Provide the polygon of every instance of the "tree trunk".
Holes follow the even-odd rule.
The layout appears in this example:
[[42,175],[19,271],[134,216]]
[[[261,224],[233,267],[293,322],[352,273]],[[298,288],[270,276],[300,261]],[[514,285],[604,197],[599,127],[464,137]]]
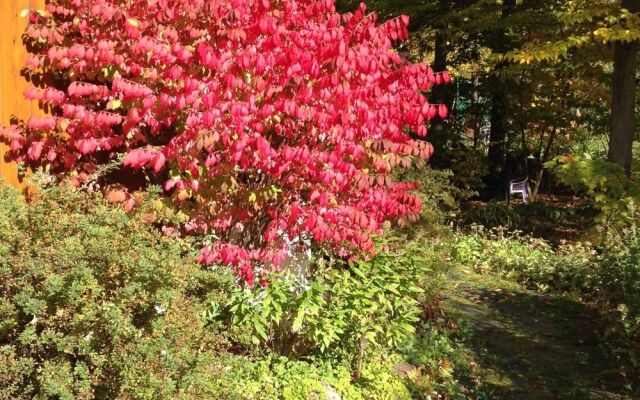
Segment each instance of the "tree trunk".
[[[445,71],[447,67],[447,60],[449,52],[446,39],[439,30],[435,37],[435,48],[434,61],[432,65],[434,72],[438,72]],[[446,140],[447,128],[445,120],[436,116],[431,122],[431,126],[429,134],[429,140],[437,148]],[[439,85],[432,88],[430,96],[430,103],[437,104],[444,104],[450,107],[450,99],[448,87],[444,85]]]
[[[489,143],[489,151],[488,156],[491,172],[495,175],[502,175],[504,166],[506,146],[506,137],[508,128],[507,123],[507,99],[506,101],[507,89],[504,80],[500,78],[500,71],[505,65],[500,63],[495,71],[496,77],[492,82],[493,88],[491,115],[491,125]],[[496,37],[496,44],[493,50],[499,53],[503,53],[509,50],[510,46],[507,42],[506,34],[503,29]],[[512,12],[516,5],[516,0],[503,0],[502,19],[504,19]]]
[[480,132],[480,121],[479,98],[479,73],[474,71],[473,76],[473,87],[472,98],[473,120],[473,145],[474,149],[477,149]]
[[535,202],[537,199],[541,185],[544,172],[544,164],[549,160],[554,141],[557,135],[557,127],[554,126],[551,133],[544,151],[540,156],[539,161],[538,170],[536,174],[536,179],[534,189],[532,195],[532,202]]
[[493,97],[490,117],[491,121],[488,156],[491,170],[494,173],[501,173],[505,162],[505,147],[507,126],[506,111],[507,104],[505,98],[507,94],[499,80],[495,80],[493,93]]
[[[608,158],[610,162],[616,163],[624,168],[627,174],[631,176],[632,158],[632,147],[635,134],[635,102],[637,55],[640,46],[638,42],[627,43],[623,42],[616,42],[614,46],[614,66],[612,96],[611,129]],[[623,0],[622,7],[637,13],[640,9],[640,2],[636,0]]]

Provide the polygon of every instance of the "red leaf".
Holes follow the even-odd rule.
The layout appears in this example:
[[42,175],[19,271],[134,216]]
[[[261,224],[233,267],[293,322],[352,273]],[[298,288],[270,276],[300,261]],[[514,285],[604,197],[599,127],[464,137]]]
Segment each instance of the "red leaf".
[[445,119],[447,118],[448,114],[448,110],[446,106],[447,105],[442,104],[438,106],[438,114],[440,118]]

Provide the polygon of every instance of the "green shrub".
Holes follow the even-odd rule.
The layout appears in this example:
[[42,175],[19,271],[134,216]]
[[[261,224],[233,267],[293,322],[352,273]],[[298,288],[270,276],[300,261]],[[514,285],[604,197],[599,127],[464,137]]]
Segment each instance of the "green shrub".
[[595,276],[592,285],[598,292],[598,301],[606,305],[615,324],[611,326],[607,333],[614,342],[624,351],[629,350],[629,340],[633,343],[629,357],[633,361],[634,367],[640,370],[640,310],[640,210],[633,205],[631,214],[622,224],[622,229],[610,225],[607,231],[607,238],[602,247],[598,258],[597,267],[598,272]]
[[72,399],[108,398],[154,399],[205,396],[203,381],[205,367],[211,368],[213,350],[226,346],[226,336],[207,329],[201,316],[211,298],[224,295],[234,280],[229,274],[205,272],[195,261],[188,242],[164,237],[142,220],[143,214],[130,215],[108,206],[102,200],[57,187],[40,190],[36,201],[27,206],[16,191],[0,186],[0,340],[0,398],[22,399],[45,398]]
[[440,169],[449,169],[452,173],[451,182],[457,186],[466,190],[477,191],[485,188],[484,178],[489,174],[489,163],[486,156],[486,151],[482,145],[477,148],[468,140],[463,140],[455,135],[449,135],[447,142],[442,144],[434,143],[437,150],[430,161],[430,163]]
[[[411,399],[410,382],[394,373],[391,367],[403,359],[394,348],[413,336],[425,301],[435,296],[431,276],[433,246],[411,247],[404,251],[382,254],[370,262],[357,262],[324,271],[308,281],[281,276],[267,288],[253,292],[242,291],[227,268],[206,269],[196,263],[194,245],[189,239],[163,236],[152,223],[153,201],[145,201],[131,214],[111,206],[97,194],[91,195],[60,186],[41,187],[35,200],[27,205],[18,191],[0,186],[0,399],[258,399],[263,400],[324,398],[333,390],[346,400]],[[360,357],[363,338],[368,342]],[[355,369],[360,373],[359,379],[353,379]]]
[[453,183],[454,173],[449,170],[438,170],[427,166],[423,168],[402,170],[399,175],[400,180],[405,181],[416,182],[420,184],[421,188],[418,192],[423,202],[423,209],[420,223],[410,225],[403,228],[395,228],[395,232],[419,231],[431,237],[442,235],[447,227],[446,224],[456,218],[459,213],[459,202],[472,196],[476,193],[466,189],[462,189]]
[[[339,348],[355,357],[365,343],[374,348],[393,348],[406,339],[414,330],[414,325],[419,321],[421,312],[420,301],[429,271],[429,264],[414,247],[395,254],[380,254],[369,262],[360,261],[347,264],[337,261],[330,267],[324,262],[319,262],[312,278],[285,272],[273,276],[268,287],[255,291],[246,290],[236,293],[224,307],[236,326],[250,332],[252,342],[262,343],[280,354],[305,354]],[[224,313],[211,312],[219,318],[224,318]],[[220,309],[220,305],[214,304],[213,309]]]
[[476,226],[473,233],[457,235],[453,259],[456,263],[473,268],[480,272],[494,270],[529,287],[544,291],[552,290],[561,291],[586,291],[590,290],[588,281],[584,278],[591,273],[594,250],[589,244],[578,243],[574,244],[561,244],[558,248],[554,248],[545,240],[522,235],[517,232],[513,233],[498,228],[487,230],[480,226]]
[[596,221],[602,223],[615,224],[619,226],[632,218],[636,202],[640,197],[640,182],[628,178],[621,166],[598,159],[593,159],[587,155],[581,157],[567,156],[560,157],[544,165],[552,170],[561,182],[578,192],[583,193],[590,197],[600,213]]
[[598,212],[589,204],[574,205],[570,204],[560,205],[551,205],[540,202],[527,204],[507,204],[503,202],[490,202],[469,208],[462,212],[459,221],[461,226],[466,228],[476,224],[489,228],[496,228],[501,227],[513,231],[517,230],[532,235],[546,238],[557,241],[558,236],[567,232],[579,232],[582,226],[589,223]]
[[313,362],[297,361],[278,356],[266,356],[259,359],[235,356],[220,358],[220,367],[211,369],[207,389],[210,396],[205,399],[246,400],[303,400],[310,399],[327,400],[330,393],[336,393],[344,400],[409,400],[411,397],[404,381],[392,372],[392,366],[397,357],[374,358],[364,367],[362,378],[357,382],[353,383],[350,365],[332,360],[313,359]]
[[458,186],[470,190],[482,190],[485,186],[483,180],[489,173],[489,164],[483,152],[464,145],[460,144],[452,146],[448,153],[450,167],[453,172],[453,177],[452,181]]

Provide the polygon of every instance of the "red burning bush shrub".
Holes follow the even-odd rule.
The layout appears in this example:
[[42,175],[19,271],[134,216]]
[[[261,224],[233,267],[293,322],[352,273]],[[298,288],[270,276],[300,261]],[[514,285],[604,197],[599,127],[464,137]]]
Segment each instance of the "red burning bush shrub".
[[393,42],[408,38],[406,16],[378,24],[375,14],[366,14],[364,4],[354,14],[338,14],[332,0],[155,0],[143,1],[107,0],[51,0],[45,10],[28,12],[27,44],[30,54],[25,65],[34,86],[25,92],[25,97],[45,104],[51,113],[2,129],[0,137],[11,146],[10,157],[33,167],[46,165],[53,173],[92,172],[96,165],[124,155],[124,167],[142,170],[154,180],[162,180],[164,189],[190,217],[185,229],[199,233],[214,233],[220,240],[202,251],[201,262],[234,266],[251,283],[258,272],[280,263],[291,239],[298,238],[327,246],[345,257],[374,251],[370,235],[378,231],[385,220],[414,220],[422,207],[412,184],[393,182],[389,174],[396,165],[408,166],[416,159],[427,159],[433,150],[427,142],[412,139],[410,134],[426,136],[425,121],[439,114],[446,117],[446,107],[429,104],[422,94],[431,84],[450,81],[448,74],[435,74],[427,65],[407,63],[393,48]]

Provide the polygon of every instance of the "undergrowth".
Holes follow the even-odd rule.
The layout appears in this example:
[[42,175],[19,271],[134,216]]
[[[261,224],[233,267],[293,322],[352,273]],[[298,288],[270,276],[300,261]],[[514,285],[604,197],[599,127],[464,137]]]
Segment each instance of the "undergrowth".
[[[438,239],[430,228],[430,245],[416,245],[426,234],[412,230],[412,243],[400,249],[396,244],[409,237],[407,233],[392,233],[380,245],[386,250],[369,262],[344,263],[327,255],[315,255],[311,262],[314,269],[327,268],[321,273],[304,277],[289,271],[271,276],[271,285],[251,291],[242,289],[231,272],[223,267],[206,268],[196,263],[199,246],[194,239],[164,232],[154,225],[156,209],[150,193],[131,214],[111,205],[97,193],[84,192],[48,181],[27,201],[15,190],[0,185],[0,399],[179,399],[198,398],[251,399],[328,399],[335,393],[343,399],[462,399],[475,387],[464,361],[465,348],[450,335],[440,310],[439,300],[450,250],[445,237]],[[408,374],[398,370],[403,364],[412,365]]]
[[562,242],[555,246],[545,240],[498,228],[488,229],[476,226],[470,232],[457,234],[452,260],[456,264],[473,269],[480,273],[496,272],[530,289],[569,296],[596,305],[600,311],[603,323],[601,334],[609,354],[619,362],[623,372],[633,380],[640,366],[638,359],[640,352],[640,235],[638,214],[634,212],[621,229],[619,223],[602,231],[604,237],[598,246],[587,242]]

